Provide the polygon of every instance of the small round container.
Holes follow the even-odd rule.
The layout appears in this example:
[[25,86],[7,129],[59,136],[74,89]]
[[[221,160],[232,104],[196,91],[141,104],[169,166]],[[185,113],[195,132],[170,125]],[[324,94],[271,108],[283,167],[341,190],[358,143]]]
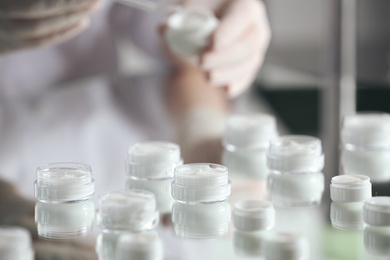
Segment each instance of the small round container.
[[390,226],[390,197],[372,197],[364,202],[363,214],[363,218],[365,223],[373,226]]
[[235,231],[233,235],[233,242],[235,254],[239,256],[248,257],[262,257],[262,249],[263,237],[257,232],[247,232]]
[[264,237],[263,243],[263,257],[268,260],[304,260],[309,259],[309,247],[307,239],[303,236],[299,234],[291,233],[274,233]]
[[203,49],[209,45],[210,37],[218,25],[219,21],[210,10],[197,8],[192,8],[188,9],[182,9],[172,14],[167,21],[167,28],[165,32],[165,37],[171,50],[182,57],[192,57],[198,55]]
[[25,229],[20,227],[8,226],[2,226],[0,229],[0,259],[9,260],[34,260],[34,252],[32,247],[31,238],[29,231]]
[[237,230],[244,231],[251,231],[268,230],[272,228],[275,224],[275,211],[273,206],[271,202],[260,200],[246,200],[238,202],[234,205],[234,214],[233,212],[234,220],[234,225]]
[[390,254],[390,227],[384,227],[366,226],[364,230],[364,244],[366,252],[373,255],[380,256],[388,257]]
[[160,238],[156,232],[150,231],[152,232],[138,233],[129,233],[120,235],[116,248],[116,260],[126,260],[130,259],[137,260],[163,260],[164,258],[163,244]]
[[321,141],[317,138],[309,136],[291,135],[286,136],[282,136],[271,141],[267,156],[267,161],[269,169],[273,172],[280,173],[310,173],[323,171],[324,163],[324,156],[322,152],[322,148]]
[[363,202],[345,203],[332,202],[330,210],[330,216],[331,222],[333,227],[342,230],[362,230],[365,226],[363,219]]
[[330,195],[332,200],[336,202],[346,203],[351,202],[362,202],[367,199],[371,198],[372,194],[370,178],[364,175],[339,175],[333,177],[331,181],[330,188]]
[[130,178],[138,180],[151,180],[172,179],[175,167],[183,164],[180,153],[180,148],[177,144],[168,142],[146,142],[142,143],[137,143],[130,147],[128,151],[126,163],[126,172]]
[[246,150],[266,150],[269,146],[270,140],[276,138],[278,135],[275,117],[267,114],[255,114],[253,115],[233,115],[228,118],[226,124],[226,128],[223,137],[223,145],[225,149],[229,151]]
[[186,164],[175,168],[174,179],[172,183],[172,195],[175,200],[182,203],[193,204],[208,203],[212,203],[224,201],[229,198],[231,191],[231,184],[228,178],[228,169],[224,166],[216,164],[202,163],[197,164]]
[[184,204],[176,202],[172,208],[172,221],[174,225],[174,229],[176,236],[183,238],[200,239],[207,239],[220,237],[228,233],[230,220],[231,220],[231,208],[229,203],[227,201],[218,203],[195,205]]
[[99,204],[97,218],[97,222],[100,228],[107,232],[126,231],[138,232],[150,230],[157,226],[159,219],[159,213],[157,209],[155,195],[150,192],[142,190],[128,190],[124,191],[115,191],[106,193],[100,196],[98,204]]
[[40,201],[47,203],[58,203],[77,202],[86,200],[92,197],[95,189],[95,184],[92,175],[92,171],[89,165],[78,163],[54,163],[39,167],[38,168],[36,174],[37,179],[34,183],[35,197]]
[[35,221],[37,224],[38,236],[44,239],[50,240],[67,239],[71,239],[85,236],[92,230],[95,213],[94,203],[89,200],[77,203],[57,204],[50,204],[39,202],[36,203],[35,208]]

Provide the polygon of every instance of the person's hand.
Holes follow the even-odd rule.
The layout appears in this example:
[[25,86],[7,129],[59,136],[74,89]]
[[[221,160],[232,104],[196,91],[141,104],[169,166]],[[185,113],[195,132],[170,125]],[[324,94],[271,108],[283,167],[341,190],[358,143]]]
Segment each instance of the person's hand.
[[89,15],[98,8],[100,4],[100,0],[70,0],[66,1],[60,0],[4,0],[0,2],[0,54],[20,49],[28,48],[51,44],[55,44],[66,40],[75,35],[87,26],[89,22]]
[[251,84],[255,78],[259,68],[263,62],[270,41],[271,33],[266,12],[263,2],[258,0],[233,0],[223,6],[221,12],[216,14],[220,17],[220,22],[211,39],[211,46],[205,51],[201,57],[201,66],[207,74],[210,84],[217,87],[226,87],[230,97],[236,97],[245,91]]

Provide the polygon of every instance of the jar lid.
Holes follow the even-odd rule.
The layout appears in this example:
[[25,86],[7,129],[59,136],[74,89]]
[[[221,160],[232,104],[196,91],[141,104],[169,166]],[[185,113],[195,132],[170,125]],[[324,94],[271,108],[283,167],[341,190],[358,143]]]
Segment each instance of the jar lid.
[[331,181],[330,190],[330,195],[332,200],[336,202],[361,202],[371,197],[372,195],[370,177],[363,175],[339,175],[333,177]]
[[137,259],[148,259],[152,260],[159,259],[163,259],[163,246],[161,240],[156,231],[148,231],[150,232],[136,233],[128,233],[120,235],[116,247],[116,258],[114,258],[118,260]]
[[226,128],[223,137],[223,145],[227,150],[232,151],[244,149],[242,150],[268,149],[270,140],[278,136],[275,117],[267,114],[254,114],[252,115],[233,115],[228,118],[226,122]]
[[390,149],[390,114],[386,113],[376,112],[378,113],[359,113],[352,115],[345,116],[342,123],[341,138],[343,145],[349,145],[353,147],[360,147],[376,149]]
[[126,231],[131,231],[136,232],[150,230],[154,228],[158,224],[159,218],[159,214],[156,205],[155,195],[150,192],[142,190],[126,190],[124,191],[115,191],[106,193],[100,196],[99,201],[99,207],[97,217],[98,224],[103,230]]
[[131,146],[128,151],[126,165],[126,169],[129,177],[137,179],[161,179],[172,178],[175,167],[182,164],[182,161],[180,153],[180,148],[178,144],[167,142],[145,142],[143,143],[137,143]]
[[271,140],[270,146],[267,155],[267,163],[270,170],[281,173],[303,173],[320,172],[324,166],[324,156],[322,152],[322,148],[321,141],[317,138],[309,136],[291,135],[284,136]]
[[330,217],[333,228],[334,227],[341,230],[362,230],[365,225],[363,219],[363,202],[348,203],[344,203],[332,202],[330,210]]
[[307,239],[303,235],[295,233],[274,233],[265,237],[263,243],[263,248],[264,258],[268,260],[287,260],[285,259],[294,260],[300,260],[307,259],[309,254],[309,248]]
[[364,220],[367,224],[375,226],[390,226],[390,197],[386,197],[382,196],[384,197],[373,197],[369,199],[368,199],[364,202],[363,215]]
[[244,200],[237,202],[234,206],[234,224],[237,230],[245,231],[249,231],[268,230],[274,227],[275,221],[275,211],[272,203],[267,201],[261,200]]

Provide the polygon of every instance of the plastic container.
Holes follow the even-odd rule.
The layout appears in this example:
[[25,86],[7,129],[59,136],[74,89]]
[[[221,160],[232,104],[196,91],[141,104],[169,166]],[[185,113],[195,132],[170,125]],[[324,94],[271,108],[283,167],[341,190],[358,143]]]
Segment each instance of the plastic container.
[[234,206],[234,210],[233,214],[234,218],[234,225],[237,230],[244,231],[251,231],[268,230],[274,227],[275,223],[275,211],[273,206],[271,202],[260,200],[245,200],[237,202]]
[[333,227],[342,230],[362,230],[365,226],[363,219],[363,202],[345,203],[332,202],[330,210],[330,216],[331,222]]
[[135,260],[163,260],[164,256],[163,245],[161,240],[156,231],[150,231],[143,233],[135,233],[133,234],[129,233],[120,235],[116,247],[116,260],[126,260],[130,259]]
[[126,172],[130,178],[138,180],[155,180],[172,179],[175,167],[183,164],[180,153],[180,148],[177,144],[168,142],[146,142],[142,143],[137,143],[131,146],[128,150],[126,164]]
[[34,251],[32,247],[31,237],[28,230],[20,227],[10,226],[0,226],[0,259],[9,260],[34,260]]
[[309,247],[307,239],[302,235],[294,233],[274,233],[264,237],[262,250],[264,258],[268,260],[304,260],[309,259]]
[[346,203],[351,202],[362,202],[372,196],[372,191],[370,179],[368,176],[362,175],[339,175],[333,177],[331,181],[330,188],[330,195],[332,200],[336,202]]
[[370,225],[377,226],[390,226],[390,197],[372,197],[364,202],[363,215],[364,222]]
[[197,55],[210,44],[210,38],[219,23],[218,19],[214,15],[212,11],[204,8],[190,8],[186,9],[182,9],[175,12],[167,19],[167,28],[165,32],[165,37],[170,48],[173,52],[183,57],[192,57]]
[[186,164],[175,168],[174,179],[172,183],[172,195],[175,200],[182,203],[190,204],[213,203],[224,201],[228,199],[231,193],[231,184],[228,178],[228,169],[224,166],[216,164],[202,163],[197,164]]
[[50,204],[39,202],[36,203],[35,208],[35,221],[37,225],[38,236],[42,238],[50,240],[63,239],[71,239],[86,236],[92,229],[95,216],[95,210],[94,203],[89,200],[77,203],[57,204]]
[[228,233],[230,220],[231,220],[231,208],[229,202],[224,202],[209,204],[194,205],[184,204],[176,202],[173,206],[172,211],[172,221],[174,225],[174,229],[176,236],[183,238],[202,239],[207,239],[220,237]]
[[108,232],[125,231],[138,232],[150,230],[157,226],[159,219],[159,214],[156,205],[155,195],[151,192],[140,190],[129,190],[125,191],[115,191],[106,193],[100,196],[99,201],[99,205],[97,217],[97,223],[101,229]]
[[324,189],[324,176],[322,172],[324,164],[324,156],[322,152],[322,147],[321,142],[318,138],[307,136],[292,135],[290,136],[283,136],[272,140],[267,155],[267,161],[270,172],[267,183],[270,201],[277,207],[296,207],[315,206],[321,203],[322,196]]
[[341,158],[342,166],[342,170],[344,174],[359,174],[369,176],[372,182],[385,182],[390,181],[390,114],[377,112],[379,113],[362,113],[346,116],[343,121],[341,133],[342,149],[342,154]]
[[47,203],[58,203],[77,202],[87,200],[93,196],[95,188],[95,184],[92,175],[92,171],[89,165],[78,163],[54,163],[39,167],[38,168],[36,174],[37,179],[34,183],[35,197],[40,201]]

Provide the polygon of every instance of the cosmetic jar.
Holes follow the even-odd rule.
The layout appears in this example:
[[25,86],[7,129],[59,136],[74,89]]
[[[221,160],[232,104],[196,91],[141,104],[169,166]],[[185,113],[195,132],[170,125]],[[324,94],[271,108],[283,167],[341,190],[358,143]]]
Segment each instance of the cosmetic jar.
[[150,192],[142,190],[127,190],[123,191],[114,191],[103,194],[99,197],[97,219],[98,226],[104,231],[110,232],[123,231],[140,232],[150,230],[156,227],[159,221],[159,213],[157,209],[155,195]]
[[182,203],[192,204],[207,203],[212,203],[224,201],[231,195],[231,184],[228,178],[228,169],[224,166],[216,164],[204,163],[196,163],[194,164],[186,164],[175,168],[174,179],[172,182],[172,195],[175,200]]
[[368,199],[364,202],[363,213],[363,218],[365,223],[369,225],[376,226],[390,226],[390,197],[373,197],[369,199]]
[[332,200],[336,202],[346,203],[351,202],[362,202],[372,196],[370,177],[363,175],[339,175],[333,177],[331,181],[330,188],[330,195]]
[[92,175],[92,171],[89,165],[78,163],[54,163],[39,167],[38,166],[36,174],[36,180],[34,183],[35,197],[40,201],[47,203],[56,203],[77,202],[86,200],[92,197],[94,193],[95,185]]
[[275,224],[275,211],[273,206],[271,202],[266,201],[262,200],[245,200],[237,202],[234,206],[233,217],[234,221],[234,225],[237,230],[244,231],[251,231],[268,230],[272,228]]

